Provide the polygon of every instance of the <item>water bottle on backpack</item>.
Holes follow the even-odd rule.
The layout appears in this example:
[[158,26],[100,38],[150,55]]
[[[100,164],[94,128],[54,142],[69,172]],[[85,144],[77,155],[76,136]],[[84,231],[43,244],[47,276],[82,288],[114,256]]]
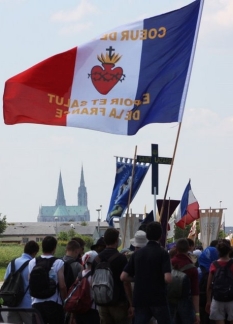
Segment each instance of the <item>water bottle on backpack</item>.
[[49,272],[49,278],[50,278],[54,280],[56,283],[56,272],[54,271],[54,267],[51,267],[50,271]]

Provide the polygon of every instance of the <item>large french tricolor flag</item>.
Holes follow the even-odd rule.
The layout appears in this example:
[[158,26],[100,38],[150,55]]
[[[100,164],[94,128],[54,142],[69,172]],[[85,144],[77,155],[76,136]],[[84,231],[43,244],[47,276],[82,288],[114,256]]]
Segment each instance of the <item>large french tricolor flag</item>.
[[197,0],[180,9],[116,28],[83,45],[56,55],[45,60],[6,81],[3,100],[4,120],[6,124],[29,123],[85,128],[114,134],[133,135],[141,128],[150,123],[162,123],[181,122],[184,108],[194,55],[203,4],[203,0]]
[[181,200],[177,214],[175,223],[177,224],[175,225],[183,229],[194,221],[200,218],[199,208],[199,204],[192,191],[190,181],[186,187]]

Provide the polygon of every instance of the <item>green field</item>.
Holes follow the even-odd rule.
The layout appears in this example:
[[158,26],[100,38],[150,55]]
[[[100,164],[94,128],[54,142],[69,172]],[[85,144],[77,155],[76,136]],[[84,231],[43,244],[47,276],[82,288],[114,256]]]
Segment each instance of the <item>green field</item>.
[[[23,252],[24,247],[23,245],[9,244],[8,245],[0,244],[0,281],[3,281],[4,276],[6,268],[8,264],[11,260],[20,256]],[[63,245],[58,244],[55,256],[58,257],[62,257],[65,253],[65,247],[64,243]],[[38,254],[38,255],[38,257],[41,253],[41,248]]]

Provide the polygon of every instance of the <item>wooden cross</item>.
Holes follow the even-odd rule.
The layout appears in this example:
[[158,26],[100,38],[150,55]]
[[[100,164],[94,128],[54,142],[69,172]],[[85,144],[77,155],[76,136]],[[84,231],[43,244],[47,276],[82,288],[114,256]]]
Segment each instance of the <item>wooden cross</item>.
[[158,165],[161,164],[166,164],[170,165],[172,162],[172,158],[160,157],[158,155],[158,144],[151,144],[151,156],[138,156],[137,154],[137,162],[148,163],[152,164],[152,195],[154,195],[154,189],[156,186],[156,192],[157,196],[159,192],[159,184],[158,177],[159,179],[158,169]]

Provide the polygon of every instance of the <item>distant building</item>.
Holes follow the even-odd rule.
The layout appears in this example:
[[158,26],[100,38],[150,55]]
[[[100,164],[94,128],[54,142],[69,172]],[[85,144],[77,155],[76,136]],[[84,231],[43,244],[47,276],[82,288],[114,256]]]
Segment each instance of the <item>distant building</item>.
[[90,213],[87,204],[87,191],[85,186],[83,168],[82,166],[81,173],[80,185],[78,189],[77,200],[77,205],[71,206],[67,206],[66,203],[63,186],[61,172],[60,173],[58,186],[57,197],[55,204],[55,206],[41,206],[39,209],[39,214],[37,218],[37,222],[65,222],[90,221]]
[[[78,222],[41,222],[43,223],[35,222],[18,222],[14,223],[8,223],[6,229],[0,236],[0,242],[9,243],[13,243],[24,244],[31,240],[38,242],[42,241],[44,237],[48,235],[56,237],[58,236],[60,232],[68,232],[72,229],[74,233],[74,237],[77,234],[87,236],[91,238],[95,241],[99,238],[98,227],[97,222],[87,222],[85,226],[83,226]],[[108,227],[107,222],[100,222],[100,230],[102,236]]]

